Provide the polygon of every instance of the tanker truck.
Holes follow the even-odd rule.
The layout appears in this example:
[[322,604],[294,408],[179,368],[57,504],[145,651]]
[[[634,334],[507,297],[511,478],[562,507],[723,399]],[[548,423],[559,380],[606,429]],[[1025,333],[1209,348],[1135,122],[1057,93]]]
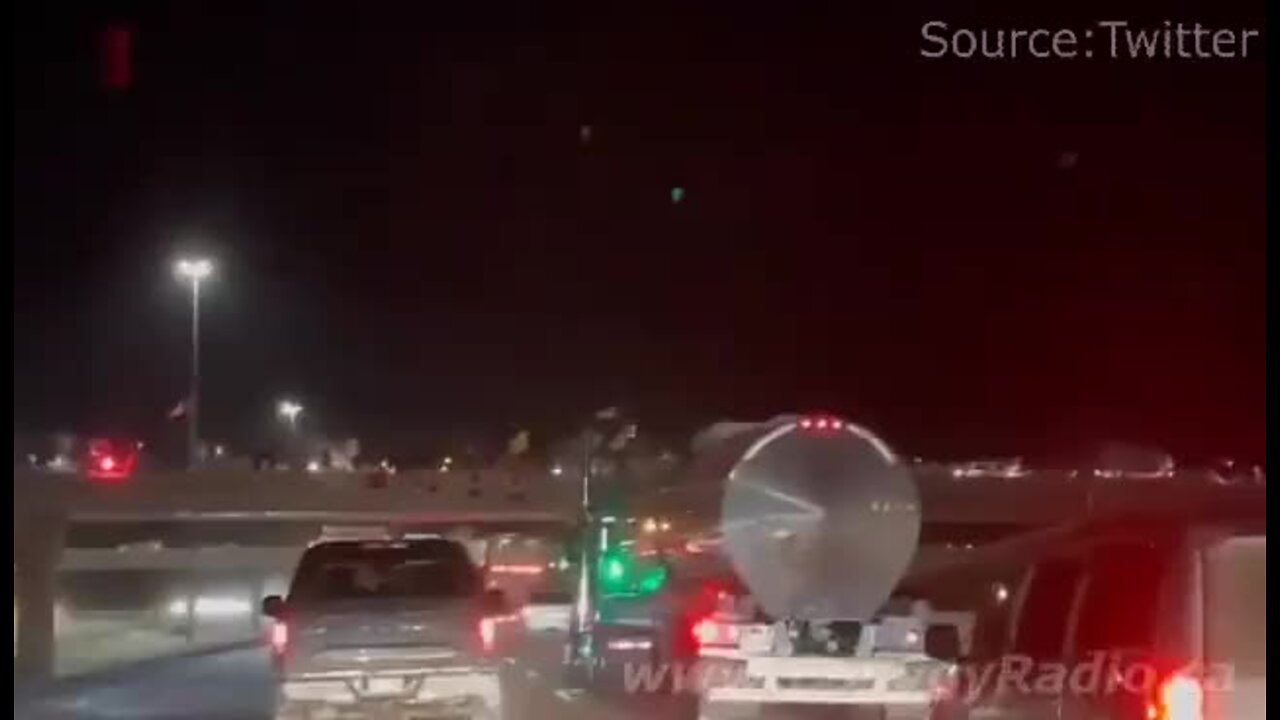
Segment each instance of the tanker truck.
[[646,519],[633,531],[634,516],[600,515],[592,519],[566,658],[572,676],[593,686],[635,692],[666,692],[683,699],[687,716],[728,719],[766,714],[926,718],[953,685],[953,660],[960,654],[959,629],[952,623],[935,623],[927,604],[893,595],[914,557],[920,533],[920,502],[912,476],[883,441],[860,426],[830,415],[780,416],[761,423],[721,423],[697,436],[686,480],[662,494],[673,531],[667,541],[644,542]]

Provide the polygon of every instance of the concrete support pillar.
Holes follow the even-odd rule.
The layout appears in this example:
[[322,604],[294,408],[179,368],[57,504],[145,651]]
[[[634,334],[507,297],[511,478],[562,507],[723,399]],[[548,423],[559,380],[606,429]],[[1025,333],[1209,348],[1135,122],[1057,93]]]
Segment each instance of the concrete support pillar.
[[17,627],[15,663],[15,676],[30,680],[40,680],[52,677],[55,666],[55,624],[56,574],[64,543],[65,519],[56,513],[36,513],[22,517],[21,522],[15,522],[14,553],[15,576],[14,580]]

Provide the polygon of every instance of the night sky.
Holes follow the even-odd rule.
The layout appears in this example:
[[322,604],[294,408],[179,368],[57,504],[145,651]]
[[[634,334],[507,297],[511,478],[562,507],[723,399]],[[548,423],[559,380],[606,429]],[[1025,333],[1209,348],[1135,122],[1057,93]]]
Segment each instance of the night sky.
[[[813,407],[863,420],[902,448],[938,456],[1049,452],[1107,439],[1154,443],[1184,455],[1236,454],[1265,459],[1264,52],[1248,62],[923,61],[919,26],[933,18],[971,27],[1084,25],[1100,18],[1179,19],[1262,28],[1263,2],[1092,12],[1072,2],[1070,12],[1030,17],[1020,3],[848,4],[803,18],[797,5],[660,7],[629,3],[533,10],[530,2],[449,15],[439,3],[271,3],[265,15],[230,2],[31,4],[15,16],[14,431],[156,434],[186,384],[189,297],[170,265],[186,249],[209,253],[219,265],[204,302],[205,435],[248,446],[258,441],[278,396],[298,397],[315,427],[394,452],[499,441],[520,426],[555,435],[606,404],[630,407],[647,427],[672,434],[721,417],[753,418]],[[134,50],[127,89],[104,87],[100,32],[111,25],[131,28]]]

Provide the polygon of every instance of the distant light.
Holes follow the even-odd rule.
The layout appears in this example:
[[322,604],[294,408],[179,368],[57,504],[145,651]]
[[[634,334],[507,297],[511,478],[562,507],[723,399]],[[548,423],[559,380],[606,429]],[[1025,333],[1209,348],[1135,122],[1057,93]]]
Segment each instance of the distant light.
[[314,473],[319,472],[321,468],[320,462],[317,460],[311,460],[307,462],[306,467],[307,472]]
[[100,469],[104,471],[111,471],[115,469],[117,464],[115,458],[110,455],[105,455],[100,458],[98,464]]
[[221,445],[215,445],[213,451],[214,449],[214,457],[223,457],[225,453],[225,448]]
[[593,129],[591,125],[587,124],[580,125],[579,132],[580,142],[585,145],[591,141],[593,133]]
[[198,597],[195,604],[195,612],[196,616],[225,617],[251,614],[251,604],[248,600],[240,598],[218,597]]
[[442,460],[443,465],[448,465],[452,463],[452,459],[451,456],[445,456]]
[[642,531],[646,533],[652,533],[657,531],[659,527],[658,523],[655,519],[650,517],[645,519],[642,524]]
[[278,416],[292,423],[304,409],[302,405],[294,401],[288,400],[282,400],[277,403],[276,411]]
[[562,466],[557,464],[552,467],[550,471],[553,476],[560,476],[564,473]]
[[682,202],[686,193],[683,187],[676,186],[671,189],[671,200],[673,204],[678,204]]
[[214,268],[211,260],[204,258],[196,258],[192,259],[182,259],[177,262],[175,266],[175,272],[180,276],[197,282],[206,278],[212,274]]
[[668,521],[662,521],[660,524],[660,529],[665,532],[671,530],[673,525]]
[[185,616],[191,614],[202,617],[229,617],[249,615],[253,609],[251,603],[247,600],[242,598],[211,596],[200,596],[195,599],[194,608],[185,597],[173,600],[168,604],[168,613],[172,616]]

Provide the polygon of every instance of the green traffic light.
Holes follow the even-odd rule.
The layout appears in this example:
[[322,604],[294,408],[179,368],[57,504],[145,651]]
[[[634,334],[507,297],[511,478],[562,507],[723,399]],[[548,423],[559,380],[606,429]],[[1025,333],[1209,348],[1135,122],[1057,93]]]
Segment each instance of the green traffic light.
[[644,594],[651,594],[659,591],[665,586],[667,579],[667,569],[663,566],[658,566],[653,568],[643,576],[637,585],[638,590]]
[[613,581],[620,581],[625,578],[627,571],[625,563],[619,558],[611,558],[606,561],[605,568],[605,579]]

